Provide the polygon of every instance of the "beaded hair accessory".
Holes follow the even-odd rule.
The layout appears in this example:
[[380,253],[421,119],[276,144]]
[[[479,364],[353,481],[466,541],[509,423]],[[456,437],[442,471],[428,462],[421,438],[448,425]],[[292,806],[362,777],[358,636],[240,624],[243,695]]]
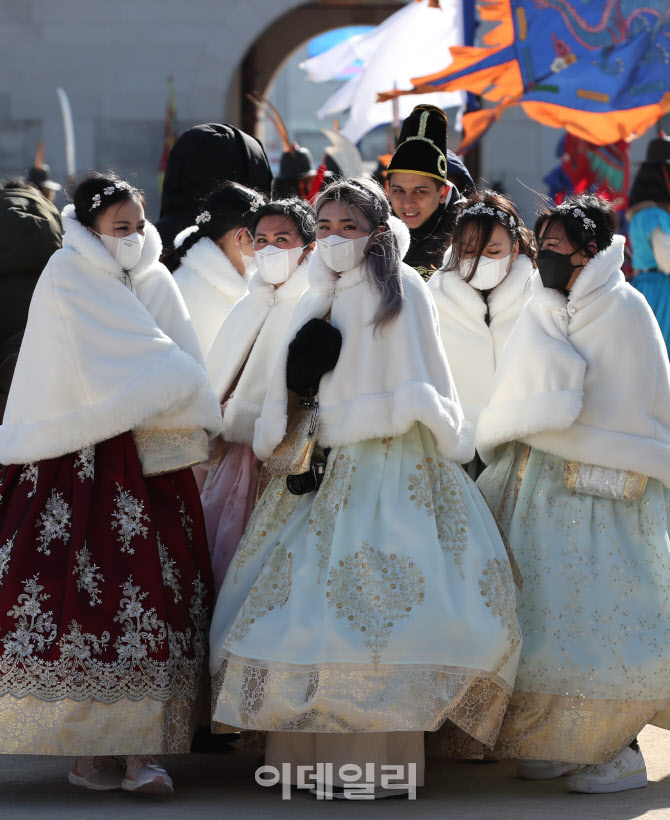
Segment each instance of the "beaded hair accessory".
[[[128,188],[129,186],[121,181],[114,184],[103,188],[103,194],[107,196],[113,195],[116,190],[120,191]],[[92,204],[90,210],[93,210],[101,205],[101,197],[100,192],[92,196]]]
[[585,229],[592,231],[595,235],[596,229],[596,224],[593,220],[586,216],[585,212],[581,208],[568,205],[560,205],[555,210],[556,212],[564,214],[570,214],[576,218],[581,218]]
[[471,215],[486,215],[495,216],[504,224],[508,226],[514,232],[517,228],[517,221],[514,216],[491,206],[487,206],[484,202],[479,202],[462,210],[456,217],[456,223],[462,216]]
[[457,219],[459,219],[463,216],[470,214],[470,215],[487,214],[493,216],[494,214],[494,208],[487,206],[481,202],[475,204],[462,210],[458,215]]
[[249,208],[249,211],[253,213],[257,212],[263,203],[263,200],[259,198],[254,198]]
[[198,224],[205,223],[211,220],[211,214],[206,210],[201,213],[195,218],[195,223]]

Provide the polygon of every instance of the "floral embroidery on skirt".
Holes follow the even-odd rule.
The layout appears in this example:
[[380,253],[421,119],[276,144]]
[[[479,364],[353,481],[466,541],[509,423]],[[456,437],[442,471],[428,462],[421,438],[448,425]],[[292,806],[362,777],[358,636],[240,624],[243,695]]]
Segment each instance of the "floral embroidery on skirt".
[[478,489],[459,466],[438,457],[432,432],[418,423],[403,435],[332,448],[321,489],[301,497],[289,495],[284,478],[274,477],[255,509],[219,593],[210,636],[214,724],[272,731],[345,733],[436,730],[448,719],[490,747],[495,741],[513,685],[521,644],[512,571],[496,524]]
[[79,754],[175,753],[188,751],[199,714],[206,677],[211,590],[211,574],[198,493],[189,468],[147,479],[142,473],[131,434],[126,433],[88,449],[32,465],[3,467],[0,473],[0,718],[4,727],[0,750],[5,753]]

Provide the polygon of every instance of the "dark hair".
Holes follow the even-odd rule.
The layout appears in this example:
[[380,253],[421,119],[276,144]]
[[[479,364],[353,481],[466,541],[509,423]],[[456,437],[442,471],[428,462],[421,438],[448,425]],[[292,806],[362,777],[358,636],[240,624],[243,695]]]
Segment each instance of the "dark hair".
[[121,179],[111,171],[105,174],[92,171],[87,173],[78,183],[71,194],[77,220],[84,226],[92,228],[99,216],[105,212],[110,206],[128,201],[133,201],[145,207],[145,202],[143,192]]
[[519,242],[519,253],[528,257],[535,264],[536,251],[533,234],[524,224],[511,200],[502,194],[491,190],[471,193],[457,211],[451,239],[452,252],[449,259],[441,270],[453,271],[457,269],[462,258],[461,251],[465,230],[471,227],[475,253],[473,257],[469,257],[472,261],[471,271],[464,281],[468,282],[475,276],[476,268],[496,226],[501,225],[507,232],[513,243]]
[[163,261],[167,268],[172,272],[177,269],[186,253],[201,239],[208,238],[215,242],[235,227],[250,227],[254,214],[252,209],[263,205],[266,201],[266,196],[236,182],[226,181],[205,199],[200,213],[196,219],[196,230],[185,237],[181,245],[169,253]]
[[[336,181],[323,190],[316,199],[315,206],[317,216],[324,203],[331,201],[345,204],[351,218],[359,228],[367,231],[369,226],[374,230],[381,226],[386,229],[381,233],[374,233],[373,240],[367,259],[365,270],[368,280],[377,288],[381,295],[380,303],[372,320],[375,331],[382,328],[396,318],[401,310],[403,294],[401,274],[402,259],[397,239],[388,219],[392,216],[389,202],[383,188],[375,180],[364,178],[356,178]],[[368,221],[368,225],[362,225],[351,210],[351,206],[356,206]]]
[[628,208],[634,209],[643,203],[653,203],[670,211],[670,167],[661,163],[651,163],[645,162],[640,167],[633,182],[629,197]]
[[6,179],[0,182],[0,190],[8,189],[14,189],[40,192],[38,186],[26,179],[18,177],[19,178],[12,178]]
[[595,195],[584,194],[568,197],[559,205],[539,215],[535,223],[534,232],[539,245],[541,233],[553,224],[560,224],[568,241],[576,251],[580,250],[591,259],[596,254],[586,246],[594,241],[598,252],[610,246],[617,228],[616,212],[608,201]]
[[293,197],[274,200],[263,205],[252,214],[250,230],[254,236],[261,218],[268,216],[281,216],[290,220],[295,226],[304,244],[308,244],[315,241],[316,235],[315,229],[316,217],[314,210],[308,203],[299,197]]

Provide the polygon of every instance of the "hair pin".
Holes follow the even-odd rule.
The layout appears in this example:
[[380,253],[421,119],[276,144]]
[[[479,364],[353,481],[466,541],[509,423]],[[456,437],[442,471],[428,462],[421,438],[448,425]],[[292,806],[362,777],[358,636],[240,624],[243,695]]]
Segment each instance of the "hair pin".
[[205,223],[211,221],[211,214],[205,210],[196,217],[195,222],[197,224]]
[[560,213],[570,214],[578,219],[581,218],[585,229],[592,231],[594,234],[596,231],[596,224],[593,220],[586,216],[585,212],[581,208],[572,206],[568,204],[566,205],[559,205],[555,210]]

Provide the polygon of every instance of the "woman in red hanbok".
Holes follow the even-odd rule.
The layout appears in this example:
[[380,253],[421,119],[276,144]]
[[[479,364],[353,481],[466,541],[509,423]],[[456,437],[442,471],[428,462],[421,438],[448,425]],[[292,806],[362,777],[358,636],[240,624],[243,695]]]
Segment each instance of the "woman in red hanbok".
[[219,430],[220,414],[217,399],[209,388],[197,340],[178,290],[167,270],[158,262],[161,246],[157,231],[145,220],[141,193],[113,175],[92,174],[75,189],[74,203],[63,210],[64,247],[53,255],[37,284],[0,434],[0,499],[0,753],[75,755],[69,781],[89,788],[171,793],[173,783],[152,754],[187,752],[198,721],[206,675],[211,576],[199,498],[190,466],[207,458],[208,436]]

